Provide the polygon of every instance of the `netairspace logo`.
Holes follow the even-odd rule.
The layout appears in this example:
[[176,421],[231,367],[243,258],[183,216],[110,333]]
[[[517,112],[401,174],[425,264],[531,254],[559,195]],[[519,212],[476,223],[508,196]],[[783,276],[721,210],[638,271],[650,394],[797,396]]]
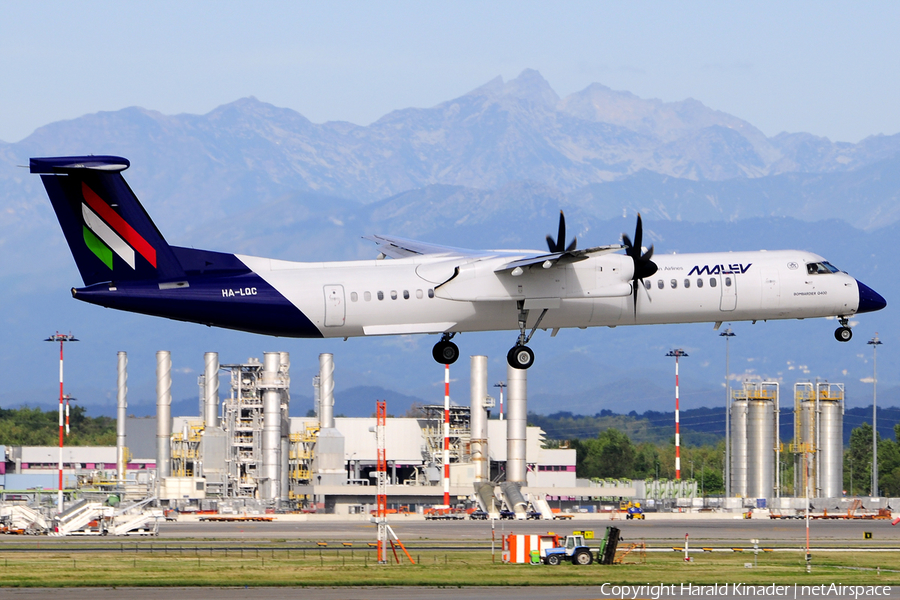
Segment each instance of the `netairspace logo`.
[[648,598],[652,600],[659,600],[664,597],[708,597],[723,596],[757,598],[785,598],[792,599],[826,597],[849,598],[855,599],[891,596],[891,586],[880,586],[844,585],[839,583],[816,585],[756,585],[737,583],[731,584],[696,585],[687,583],[675,584],[616,585],[603,583],[600,590],[603,596],[613,598],[635,600],[639,598]]

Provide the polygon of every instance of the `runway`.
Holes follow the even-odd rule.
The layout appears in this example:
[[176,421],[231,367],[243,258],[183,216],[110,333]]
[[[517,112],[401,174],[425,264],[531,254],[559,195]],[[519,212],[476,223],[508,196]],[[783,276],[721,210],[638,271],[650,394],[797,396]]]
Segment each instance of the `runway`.
[[[738,519],[700,519],[680,520],[652,519],[647,521],[605,520],[555,522],[549,521],[493,521],[493,532],[496,540],[509,533],[533,534],[551,531],[564,535],[575,530],[587,529],[601,531],[611,524],[618,527],[624,540],[643,541],[651,545],[683,544],[685,534],[689,534],[691,542],[747,545],[751,539],[759,539],[761,544],[798,546],[806,541],[806,525],[804,520]],[[167,523],[160,526],[159,539],[185,538],[194,540],[213,539],[280,539],[298,541],[368,542],[375,539],[375,525],[371,523],[338,521],[276,522],[267,523],[211,523],[205,522]],[[891,526],[890,521],[814,520],[810,522],[810,544],[821,546],[900,547],[900,527]],[[404,542],[416,545],[442,543],[466,542],[469,548],[473,542],[491,543],[492,525],[491,521],[426,521],[419,519],[391,520],[391,525]],[[872,533],[871,539],[865,539],[865,532]]]
[[[498,543],[508,533],[531,534],[554,532],[563,536],[575,530],[594,530],[600,534],[609,524],[618,527],[625,542],[645,542],[649,548],[669,548],[683,545],[687,533],[692,546],[753,547],[750,540],[758,539],[760,547],[799,548],[806,544],[806,525],[804,520],[738,519],[651,519],[644,521],[610,520],[572,521],[428,521],[413,517],[408,519],[398,518],[391,521],[392,528],[408,546],[416,548],[466,549],[490,547],[492,538]],[[320,543],[326,543],[325,549],[341,548],[344,542],[360,548],[376,539],[375,524],[363,521],[312,520],[305,521],[244,522],[240,523],[187,521],[160,523],[159,537],[69,537],[63,538],[0,536],[0,551],[9,546],[65,547],[119,545],[130,547],[216,545],[231,547],[276,544],[289,547],[316,547]],[[810,546],[824,548],[900,548],[900,527],[893,527],[889,521],[829,520],[811,520],[810,525]]]

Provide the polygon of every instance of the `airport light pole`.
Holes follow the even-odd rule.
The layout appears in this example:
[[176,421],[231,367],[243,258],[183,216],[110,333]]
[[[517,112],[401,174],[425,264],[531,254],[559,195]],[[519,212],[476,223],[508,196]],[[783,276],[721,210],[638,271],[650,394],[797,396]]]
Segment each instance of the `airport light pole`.
[[726,398],[725,449],[725,497],[731,497],[731,452],[730,443],[731,439],[730,426],[731,404],[730,381],[730,339],[736,335],[728,327],[724,332],[720,333],[720,337],[724,337],[726,342]]
[[[64,419],[64,402],[66,398],[64,394],[63,373],[63,347],[65,342],[75,342],[80,341],[71,334],[61,334],[57,332],[43,341],[52,342],[59,342],[60,349],[59,370],[59,446],[58,473],[58,511],[62,512],[64,508],[63,493],[63,451],[64,429],[66,426]],[[66,402],[65,409],[66,413],[68,406]]]
[[503,409],[503,391],[507,384],[502,381],[497,384],[493,386],[500,388],[500,394],[499,415],[499,420],[504,420]]
[[680,435],[679,412],[679,358],[689,356],[681,349],[676,349],[668,352],[666,356],[675,358],[675,462],[676,480],[681,481],[680,454]]
[[878,497],[878,474],[877,451],[877,414],[876,410],[877,400],[877,347],[882,344],[876,331],[875,336],[866,343],[873,347],[873,427],[872,441],[873,449],[872,467],[871,496]]

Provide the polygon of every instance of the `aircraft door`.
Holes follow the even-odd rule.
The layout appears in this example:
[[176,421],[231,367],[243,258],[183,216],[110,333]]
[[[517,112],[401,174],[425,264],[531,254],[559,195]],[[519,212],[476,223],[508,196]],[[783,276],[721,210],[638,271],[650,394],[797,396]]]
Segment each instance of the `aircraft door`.
[[721,274],[720,279],[721,296],[720,303],[720,310],[726,312],[735,310],[736,306],[736,288],[737,278],[732,274]]
[[345,323],[346,311],[344,295],[344,290],[342,285],[324,285],[325,307],[325,317],[324,326],[331,327],[343,326]]

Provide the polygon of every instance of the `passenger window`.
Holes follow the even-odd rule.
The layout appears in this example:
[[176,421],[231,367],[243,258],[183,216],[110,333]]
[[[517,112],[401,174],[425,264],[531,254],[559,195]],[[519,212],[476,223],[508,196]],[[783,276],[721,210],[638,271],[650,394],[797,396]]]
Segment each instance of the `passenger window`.
[[710,286],[711,287],[715,287],[717,286],[717,282],[716,278],[711,277],[709,282]]
[[730,277],[726,277],[725,280],[725,286],[727,287],[731,287],[732,283],[732,281]]
[[403,293],[403,298],[407,300],[410,298],[410,295],[408,290],[404,290]]
[[398,298],[398,294],[397,291],[393,290],[392,290],[390,294],[392,300],[396,300]]
[[384,299],[384,295],[382,291],[378,291],[377,293],[377,297],[379,301],[385,300]]
[[357,302],[358,300],[358,296],[357,292],[351,292],[351,301],[353,302]]
[[698,288],[702,288],[703,286],[703,282],[702,278],[698,278],[697,281],[697,286]]
[[673,279],[671,279],[670,284],[671,288],[673,289],[677,289],[677,280]]
[[423,293],[421,289],[417,289],[416,291],[416,295],[417,299],[422,299],[423,297]]
[[369,301],[371,301],[371,294],[369,291],[365,291],[367,292],[364,292],[364,300],[368,302]]
[[429,288],[427,293],[429,298],[433,298],[435,297],[434,290]]
[[651,282],[645,280],[644,282],[643,280],[643,284],[645,288],[645,289],[649,290],[651,287]]
[[684,286],[685,288],[689,288],[690,286],[690,280],[686,278],[684,281]]
[[664,289],[664,281],[660,279],[659,281],[658,279],[658,283],[657,285],[658,289]]

